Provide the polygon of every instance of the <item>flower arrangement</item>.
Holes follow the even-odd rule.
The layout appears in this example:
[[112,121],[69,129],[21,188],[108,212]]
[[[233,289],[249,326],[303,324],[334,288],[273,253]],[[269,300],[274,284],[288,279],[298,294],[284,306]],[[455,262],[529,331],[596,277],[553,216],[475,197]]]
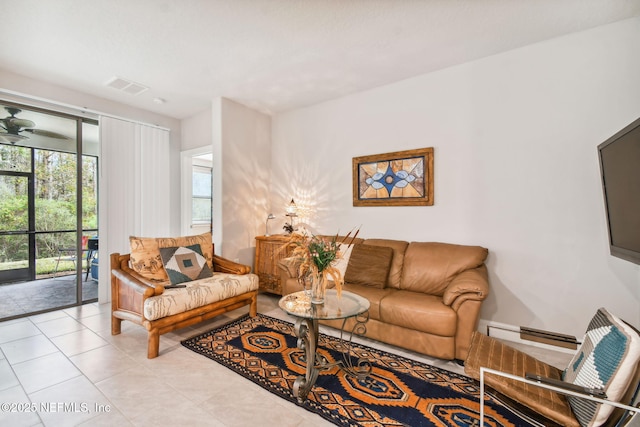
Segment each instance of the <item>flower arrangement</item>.
[[352,238],[351,236],[352,231],[338,243],[338,234],[330,239],[324,239],[318,236],[313,235],[309,236],[306,232],[300,233],[293,233],[284,247],[289,247],[294,246],[290,256],[294,257],[300,260],[301,262],[298,268],[298,276],[302,278],[311,275],[314,281],[314,285],[320,287],[319,291],[323,295],[330,278],[335,284],[338,297],[340,297],[344,279],[341,272],[334,265],[335,261],[342,258],[341,245],[344,244],[352,245],[359,231],[358,229]]

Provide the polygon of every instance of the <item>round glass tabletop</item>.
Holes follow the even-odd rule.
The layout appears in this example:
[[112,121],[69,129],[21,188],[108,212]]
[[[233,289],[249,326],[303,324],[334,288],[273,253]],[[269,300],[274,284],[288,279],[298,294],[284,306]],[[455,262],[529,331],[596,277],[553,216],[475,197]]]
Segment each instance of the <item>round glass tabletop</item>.
[[281,298],[279,302],[280,308],[289,314],[300,318],[317,319],[341,319],[355,316],[366,312],[369,308],[370,304],[368,300],[356,294],[343,290],[339,299],[335,289],[330,289],[326,291],[324,303],[320,304],[311,304],[310,296],[305,291],[301,291],[287,295]]

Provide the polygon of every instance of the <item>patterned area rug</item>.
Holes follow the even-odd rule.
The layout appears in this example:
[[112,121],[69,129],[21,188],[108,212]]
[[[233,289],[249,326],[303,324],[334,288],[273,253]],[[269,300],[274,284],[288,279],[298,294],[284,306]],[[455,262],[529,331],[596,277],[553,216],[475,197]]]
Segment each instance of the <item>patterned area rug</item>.
[[[336,367],[321,372],[307,399],[302,406],[337,425],[350,426],[479,426],[479,384],[471,378],[386,352],[354,343],[352,353],[359,357],[366,357],[372,361],[372,372],[366,380],[360,381],[347,375]],[[291,393],[294,380],[305,372],[304,353],[298,347],[293,324],[263,315],[254,318],[244,317],[226,325],[183,341],[184,346],[224,365],[275,394],[297,404],[297,400]],[[490,394],[485,394],[485,426],[538,426],[535,422],[510,409]],[[337,349],[344,347],[339,339],[321,333],[319,340],[319,353],[329,361],[341,360],[342,355]]]

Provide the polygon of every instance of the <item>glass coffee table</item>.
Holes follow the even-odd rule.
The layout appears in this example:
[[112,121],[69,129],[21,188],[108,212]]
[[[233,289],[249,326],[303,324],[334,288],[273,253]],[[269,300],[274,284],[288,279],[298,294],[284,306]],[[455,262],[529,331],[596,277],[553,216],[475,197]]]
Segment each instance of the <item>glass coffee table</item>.
[[[364,379],[371,371],[371,367],[367,360],[360,359],[354,364],[351,357],[351,341],[354,335],[364,335],[368,319],[369,301],[363,297],[343,290],[339,299],[335,289],[328,289],[323,304],[312,304],[310,297],[305,291],[296,292],[282,297],[279,302],[280,309],[297,318],[295,326],[295,332],[298,339],[298,348],[304,350],[306,363],[306,374],[297,378],[293,386],[293,394],[301,404],[305,401],[309,392],[315,383],[320,371],[337,366],[348,374]],[[348,342],[342,354],[342,361],[330,363],[323,357],[317,354],[318,340],[318,320],[334,320],[343,319],[340,337],[345,342],[344,333],[348,334]],[[350,318],[355,318],[355,324],[350,331],[345,331],[346,321]]]

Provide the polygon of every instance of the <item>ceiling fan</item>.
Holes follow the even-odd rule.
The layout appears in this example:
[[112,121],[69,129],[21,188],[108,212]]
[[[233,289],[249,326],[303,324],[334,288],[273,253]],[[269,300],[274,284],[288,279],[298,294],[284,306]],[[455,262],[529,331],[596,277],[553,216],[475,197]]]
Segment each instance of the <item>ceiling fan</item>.
[[27,136],[21,134],[25,132],[36,135],[52,138],[67,140],[71,139],[65,135],[47,130],[35,129],[36,123],[30,120],[16,117],[22,110],[18,108],[5,106],[5,110],[9,113],[9,116],[0,120],[0,140],[4,140],[15,144],[15,143],[30,138]]

